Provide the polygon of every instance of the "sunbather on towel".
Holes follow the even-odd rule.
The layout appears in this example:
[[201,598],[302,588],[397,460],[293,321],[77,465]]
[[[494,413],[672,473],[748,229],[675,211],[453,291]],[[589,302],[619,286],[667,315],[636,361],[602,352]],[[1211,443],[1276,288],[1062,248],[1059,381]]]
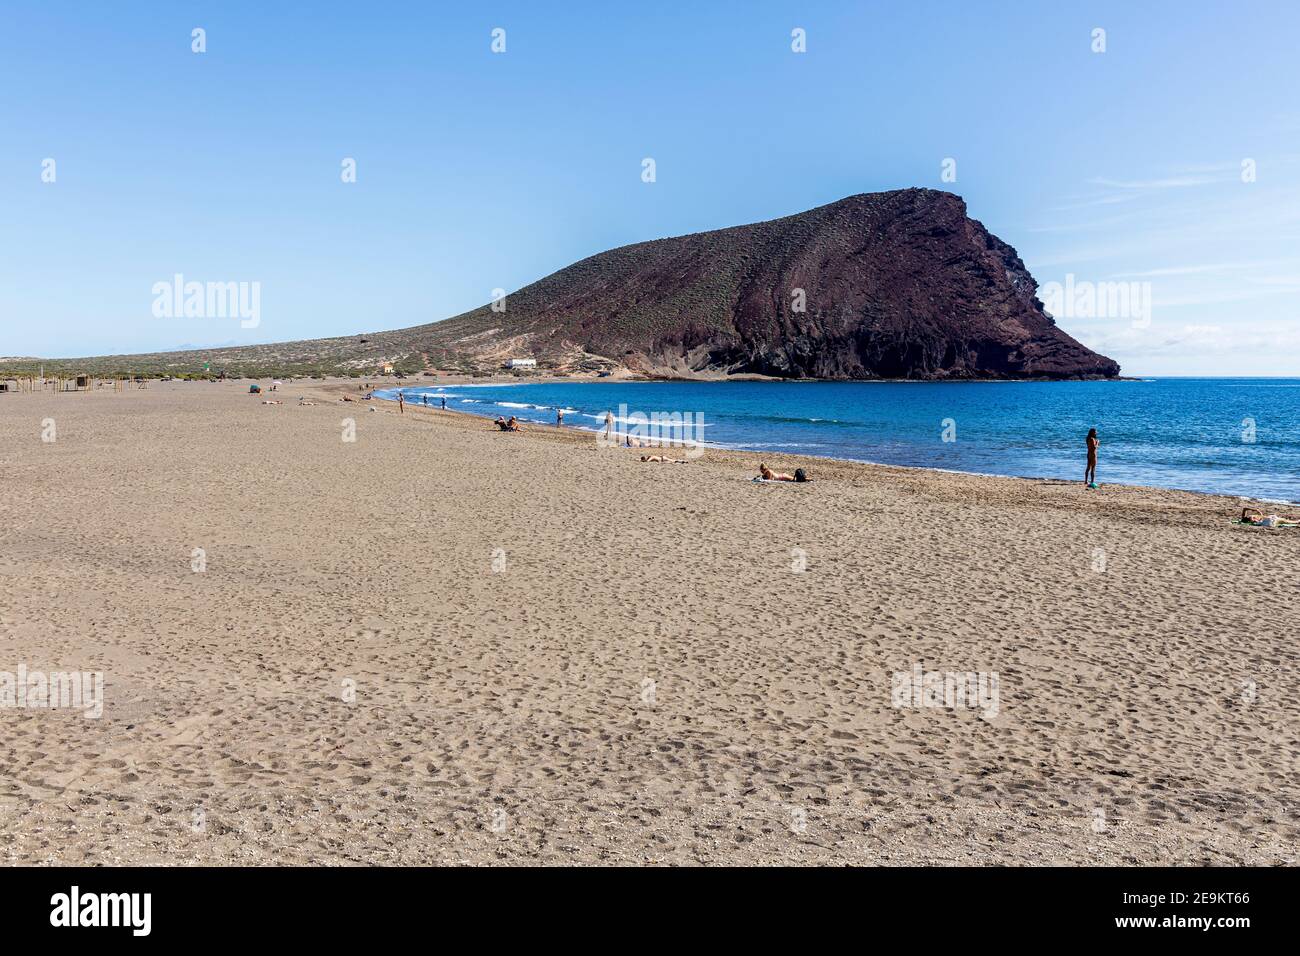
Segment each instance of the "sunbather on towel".
[[757,481],[804,482],[812,481],[802,468],[796,469],[793,475],[786,473],[772,471],[766,464],[760,464],[759,476],[752,480]]
[[1293,527],[1300,526],[1300,518],[1280,516],[1275,514],[1265,515],[1256,509],[1244,508],[1240,519],[1242,523],[1260,527],[1274,528],[1279,527]]
[[686,459],[677,459],[662,455],[652,455],[648,456],[641,456],[640,461],[652,463],[687,463]]

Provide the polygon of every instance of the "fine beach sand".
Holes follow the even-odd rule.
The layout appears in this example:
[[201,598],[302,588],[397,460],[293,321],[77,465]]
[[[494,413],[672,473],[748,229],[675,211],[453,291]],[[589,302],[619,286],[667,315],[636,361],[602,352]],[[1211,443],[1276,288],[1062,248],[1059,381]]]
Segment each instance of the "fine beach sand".
[[[1239,500],[1144,489],[954,475],[846,463],[768,458],[785,471],[804,463],[817,481],[809,485],[751,484],[757,455],[712,451],[686,465],[641,465],[638,450],[599,448],[591,435],[538,428],[510,435],[473,416],[337,401],[357,383],[290,383],[258,398],[234,383],[157,383],[120,393],[0,395],[0,670],[103,670],[106,700],[102,720],[63,710],[0,709],[0,859],[16,864],[707,863],[766,864],[1295,864],[1300,833],[1300,614],[1295,605],[1300,533],[1234,527]],[[998,672],[999,711],[894,708],[890,675],[919,663],[930,670]],[[355,418],[356,442],[341,441],[346,417]],[[57,441],[40,440],[45,418],[54,419]],[[206,571],[191,570],[194,548],[206,552]]]

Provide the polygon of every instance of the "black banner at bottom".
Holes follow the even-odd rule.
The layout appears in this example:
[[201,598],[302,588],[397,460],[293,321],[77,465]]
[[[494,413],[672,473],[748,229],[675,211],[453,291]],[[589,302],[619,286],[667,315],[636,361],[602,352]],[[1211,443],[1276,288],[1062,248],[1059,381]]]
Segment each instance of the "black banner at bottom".
[[891,869],[607,871],[508,869],[245,869],[179,868],[56,869],[28,868],[0,871],[0,911],[4,912],[7,941],[75,934],[79,940],[244,942],[254,926],[259,942],[327,943],[395,941],[425,929],[489,928],[494,942],[514,934],[535,943],[562,925],[566,938],[609,924],[661,934],[682,916],[736,940],[764,936],[777,924],[798,923],[805,934],[844,932],[849,919],[855,935],[907,925],[963,934],[977,927],[1001,940],[1035,939],[1047,930],[1066,940],[1139,938],[1184,940],[1195,935],[1227,945],[1286,929],[1297,882],[1295,869]]

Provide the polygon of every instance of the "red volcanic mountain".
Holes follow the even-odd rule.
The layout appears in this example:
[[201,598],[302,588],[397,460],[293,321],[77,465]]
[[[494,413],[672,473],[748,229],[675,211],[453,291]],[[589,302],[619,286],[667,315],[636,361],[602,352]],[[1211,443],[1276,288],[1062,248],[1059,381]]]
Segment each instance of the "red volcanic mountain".
[[1015,251],[966,214],[965,202],[953,194],[923,188],[854,196],[799,214],[766,222],[622,247],[582,260],[508,296],[503,314],[486,307],[424,328],[435,347],[478,356],[529,355],[559,365],[574,365],[592,357],[653,374],[752,373],[792,378],[861,379],[1072,378],[1117,376],[1117,363],[1086,348],[1057,327],[1035,295],[1037,286]]
[[490,374],[509,358],[535,358],[541,371],[628,369],[656,376],[719,376],[744,373],[791,378],[872,379],[1094,378],[1118,376],[1118,363],[1088,349],[1057,327],[1035,294],[1037,285],[1014,250],[968,216],[962,198],[926,188],[854,196],[782,219],[621,247],[581,260],[507,296],[501,312],[488,306],[442,321],[400,330],[347,337],[218,349],[48,362],[49,370],[195,371],[207,363],[234,374],[372,373],[388,362],[407,374],[431,367]]

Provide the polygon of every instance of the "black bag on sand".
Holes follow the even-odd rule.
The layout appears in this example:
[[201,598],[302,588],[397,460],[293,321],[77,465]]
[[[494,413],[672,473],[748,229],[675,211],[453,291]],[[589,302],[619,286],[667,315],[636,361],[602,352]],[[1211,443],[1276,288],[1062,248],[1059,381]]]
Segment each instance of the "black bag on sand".
[[809,480],[804,469],[800,468],[795,470],[794,477],[796,482],[805,482]]

